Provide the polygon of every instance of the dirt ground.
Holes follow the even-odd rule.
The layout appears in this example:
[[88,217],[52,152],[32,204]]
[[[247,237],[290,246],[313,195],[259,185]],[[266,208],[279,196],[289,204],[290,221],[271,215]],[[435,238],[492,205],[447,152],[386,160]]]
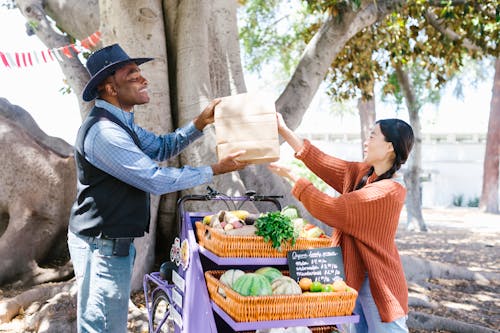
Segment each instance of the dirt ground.
[[[447,318],[459,320],[471,324],[475,324],[495,330],[500,328],[500,216],[480,213],[475,208],[457,208],[453,209],[423,209],[424,216],[429,232],[406,231],[402,226],[398,232],[396,241],[401,255],[409,255],[421,258],[468,268],[470,270],[483,274],[493,280],[489,285],[485,285],[466,280],[434,279],[429,280],[425,286],[409,284],[410,295],[414,292],[427,295],[429,301],[435,304],[435,308],[412,307],[410,311],[417,311]],[[436,332],[447,332],[438,329]],[[413,332],[425,332],[414,330]]]
[[[490,283],[486,285],[468,280],[444,279],[432,279],[419,284],[409,284],[410,296],[416,294],[426,296],[429,303],[433,304],[433,308],[411,306],[410,311],[421,312],[450,319],[454,319],[492,329],[498,331],[500,324],[500,215],[484,214],[473,208],[457,208],[453,209],[423,209],[424,216],[429,232],[407,231],[403,224],[407,217],[403,213],[401,226],[398,232],[396,241],[401,255],[409,255],[433,261],[455,265],[483,274],[490,279]],[[131,299],[144,312],[144,296],[142,292],[136,292]],[[0,290],[0,299],[17,293],[12,290]],[[0,332],[17,333],[21,331],[0,326]],[[430,331],[418,330],[411,330],[410,333],[421,333]],[[443,330],[434,330],[442,333],[451,332]]]
[[[396,241],[401,255],[415,256],[420,258],[467,268],[473,271],[483,274],[489,278],[496,277],[488,286],[468,280],[444,279],[431,279],[423,285],[409,284],[410,295],[414,294],[425,295],[428,302],[434,304],[433,308],[418,307],[412,306],[410,310],[462,321],[471,324],[476,324],[496,331],[500,326],[500,215],[484,214],[473,208],[455,208],[451,209],[424,209],[423,214],[428,228],[428,232],[409,231],[405,228],[406,214],[402,213],[401,226],[398,231]],[[143,302],[143,294],[135,294],[135,303],[141,306]],[[422,333],[431,331],[411,329],[410,333]],[[450,331],[436,330],[433,332],[446,333]]]

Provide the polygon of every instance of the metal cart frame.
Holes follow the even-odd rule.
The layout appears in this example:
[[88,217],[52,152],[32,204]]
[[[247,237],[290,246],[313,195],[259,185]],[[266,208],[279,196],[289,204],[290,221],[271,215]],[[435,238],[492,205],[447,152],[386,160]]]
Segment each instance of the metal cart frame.
[[[177,201],[179,215],[180,229],[180,238],[175,242],[171,252],[172,260],[176,262],[177,269],[173,269],[171,278],[164,279],[160,276],[160,272],[152,272],[144,276],[143,283],[146,307],[148,312],[149,332],[190,333],[200,332],[209,333],[235,332],[280,327],[305,326],[323,326],[356,322],[360,319],[358,315],[303,319],[263,321],[253,322],[236,322],[211,300],[207,290],[204,272],[210,269],[217,269],[235,267],[287,266],[286,258],[222,258],[198,245],[196,239],[194,222],[201,220],[205,216],[213,213],[186,212],[183,205],[188,201],[206,201],[213,200],[224,201],[227,206],[230,201],[236,210],[240,209],[245,202],[253,202],[264,201],[272,203],[281,211],[281,205],[278,200],[282,196],[265,196],[257,195],[253,192],[247,192],[245,196],[232,197],[220,193],[208,187],[208,195],[188,195],[181,198]],[[168,303],[162,318],[155,318],[155,300],[159,298],[159,294]],[[175,243],[181,243],[187,247],[189,260],[186,264],[179,261],[179,244]]]

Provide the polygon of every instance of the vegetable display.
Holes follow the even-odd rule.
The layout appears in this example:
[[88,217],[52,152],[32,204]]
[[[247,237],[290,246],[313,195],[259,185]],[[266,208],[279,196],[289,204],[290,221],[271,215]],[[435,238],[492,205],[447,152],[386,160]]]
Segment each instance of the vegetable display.
[[[282,295],[299,295],[305,293],[334,292],[356,292],[351,288],[342,280],[336,280],[331,284],[324,284],[319,281],[313,281],[309,278],[301,278],[298,282],[293,279],[276,268],[271,266],[265,266],[253,271],[247,272],[237,269],[229,269],[222,274],[219,279],[221,283],[229,287],[242,296],[259,296]],[[222,287],[219,287],[218,291],[221,295],[226,296]]]
[[271,242],[273,247],[281,251],[281,245],[286,242],[290,241],[292,246],[295,245],[298,235],[295,231],[292,221],[288,216],[283,215],[279,210],[275,212],[270,212],[262,215],[255,221],[256,235],[263,237],[265,242]]

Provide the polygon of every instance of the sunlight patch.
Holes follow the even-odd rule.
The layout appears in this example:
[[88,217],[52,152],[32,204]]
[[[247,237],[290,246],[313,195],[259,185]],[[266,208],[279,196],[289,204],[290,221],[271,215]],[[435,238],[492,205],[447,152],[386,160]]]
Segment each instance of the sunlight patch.
[[473,311],[478,309],[476,306],[468,304],[463,304],[451,302],[442,302],[442,304],[446,307],[453,309],[469,311]]

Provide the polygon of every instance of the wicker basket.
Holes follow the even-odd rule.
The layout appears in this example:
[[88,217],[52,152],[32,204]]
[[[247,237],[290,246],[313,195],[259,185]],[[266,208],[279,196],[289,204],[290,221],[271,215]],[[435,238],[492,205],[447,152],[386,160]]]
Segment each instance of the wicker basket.
[[280,251],[272,247],[271,242],[265,242],[263,236],[244,236],[228,235],[221,232],[215,231],[209,226],[199,222],[195,222],[197,235],[199,244],[220,257],[246,257],[250,258],[261,257],[266,257],[279,258],[287,256],[287,251],[327,247],[333,246],[332,238],[316,238],[312,239],[306,238],[297,238],[295,245],[292,247],[290,243],[282,244]]
[[[230,288],[219,281],[220,276],[225,272],[221,270],[205,271],[205,276],[210,297],[218,306],[237,322],[246,322],[275,320],[298,319],[351,315],[354,309],[357,293],[356,291],[342,292],[331,292],[305,293],[298,295],[247,296],[242,296]],[[227,297],[222,296],[218,291],[221,287]]]
[[[313,327],[309,327],[312,332],[315,333],[337,333],[339,332],[336,326],[332,325],[334,326],[323,326]],[[240,333],[254,333],[257,331],[244,331]]]

